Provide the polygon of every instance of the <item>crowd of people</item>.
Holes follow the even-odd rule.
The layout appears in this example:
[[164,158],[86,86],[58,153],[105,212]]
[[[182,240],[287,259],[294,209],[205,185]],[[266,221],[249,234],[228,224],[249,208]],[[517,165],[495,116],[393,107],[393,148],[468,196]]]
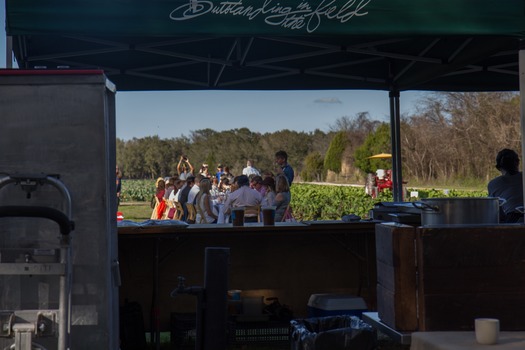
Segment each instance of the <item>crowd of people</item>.
[[[156,193],[152,219],[176,219],[194,223],[209,223],[226,222],[234,207],[250,208],[271,206],[275,207],[275,222],[284,221],[292,218],[290,209],[291,195],[290,188],[294,179],[294,170],[288,163],[288,154],[284,151],[279,151],[275,153],[276,172],[261,171],[256,168],[252,160],[248,160],[241,174],[236,176],[231,173],[229,167],[218,164],[216,172],[210,171],[208,164],[202,164],[198,173],[194,175],[194,168],[186,155],[181,155],[177,169],[179,173],[169,178],[158,178],[156,182]],[[506,223],[523,222],[523,196],[522,173],[519,169],[519,156],[514,150],[504,149],[496,156],[496,168],[502,173],[488,183],[488,196],[501,198],[503,202],[500,207],[500,221]],[[261,220],[260,211],[245,211],[245,222],[256,222]],[[117,166],[116,172],[117,194],[117,202],[120,196],[122,174]],[[391,172],[388,172],[383,187],[391,186]],[[196,215],[192,218],[189,203],[195,208]]]
[[[208,164],[204,163],[195,175],[195,169],[186,155],[181,155],[177,168],[178,173],[168,178],[158,178],[156,182],[156,194],[151,218],[159,220],[164,219],[170,220],[175,219],[193,223],[217,223],[227,222],[233,208],[240,207],[253,209],[245,211],[244,222],[256,222],[261,221],[261,213],[258,209],[268,206],[275,207],[275,222],[290,220],[292,216],[290,206],[291,196],[290,187],[294,179],[294,170],[288,163],[288,154],[284,151],[277,151],[275,155],[276,168],[275,173],[271,171],[259,171],[252,160],[247,160],[246,165],[241,174],[236,176],[231,173],[229,167],[218,164],[215,172],[211,170]],[[196,208],[193,216],[193,208]]]

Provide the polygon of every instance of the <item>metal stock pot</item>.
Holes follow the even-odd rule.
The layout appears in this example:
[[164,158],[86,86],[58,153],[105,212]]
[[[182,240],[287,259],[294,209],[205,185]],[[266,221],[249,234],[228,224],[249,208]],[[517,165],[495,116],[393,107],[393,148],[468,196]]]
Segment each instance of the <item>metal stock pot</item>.
[[498,198],[494,197],[478,197],[474,198],[433,198],[423,199],[419,202],[413,202],[415,207],[421,209],[421,223],[423,226],[430,225],[469,224],[495,224],[499,223],[499,208],[500,202]]

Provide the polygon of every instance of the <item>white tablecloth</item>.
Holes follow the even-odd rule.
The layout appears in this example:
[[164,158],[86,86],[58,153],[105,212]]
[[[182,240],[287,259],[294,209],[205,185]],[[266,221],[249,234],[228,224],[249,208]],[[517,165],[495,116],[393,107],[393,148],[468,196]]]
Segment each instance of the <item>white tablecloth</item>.
[[525,349],[525,332],[500,332],[499,343],[494,345],[481,345],[476,342],[475,334],[472,330],[471,332],[416,332],[411,334],[411,345],[410,350],[485,350],[489,349],[500,350],[521,350]]

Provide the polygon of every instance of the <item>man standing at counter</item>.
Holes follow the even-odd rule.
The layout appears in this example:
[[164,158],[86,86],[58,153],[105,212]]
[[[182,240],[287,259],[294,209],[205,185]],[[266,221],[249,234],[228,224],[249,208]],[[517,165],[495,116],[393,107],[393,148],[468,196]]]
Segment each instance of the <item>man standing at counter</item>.
[[488,184],[488,193],[490,197],[498,197],[506,200],[500,207],[500,222],[505,223],[523,222],[523,213],[519,211],[523,209],[523,193],[522,172],[519,171],[519,157],[517,153],[510,149],[503,149],[497,154],[496,161],[496,168],[503,174],[491,180]]

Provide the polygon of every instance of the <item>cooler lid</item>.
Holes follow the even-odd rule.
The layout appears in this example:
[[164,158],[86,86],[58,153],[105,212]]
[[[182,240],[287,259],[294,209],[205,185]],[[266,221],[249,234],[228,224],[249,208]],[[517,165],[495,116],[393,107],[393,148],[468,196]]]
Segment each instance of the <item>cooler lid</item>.
[[308,306],[324,310],[346,310],[367,309],[366,303],[363,298],[357,296],[345,294],[335,294],[326,293],[322,294],[312,294],[309,299]]

